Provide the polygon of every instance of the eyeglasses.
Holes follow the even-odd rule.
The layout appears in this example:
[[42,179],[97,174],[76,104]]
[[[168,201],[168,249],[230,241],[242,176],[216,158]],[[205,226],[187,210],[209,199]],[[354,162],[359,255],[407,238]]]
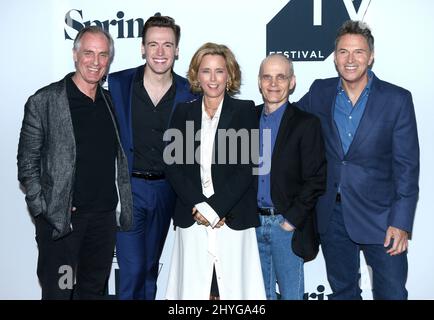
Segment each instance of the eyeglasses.
[[265,75],[261,75],[261,77],[260,77],[262,81],[270,83],[271,83],[274,78],[277,83],[282,83],[288,80],[290,77],[283,74],[279,74],[273,77],[274,76],[267,74],[263,74]]

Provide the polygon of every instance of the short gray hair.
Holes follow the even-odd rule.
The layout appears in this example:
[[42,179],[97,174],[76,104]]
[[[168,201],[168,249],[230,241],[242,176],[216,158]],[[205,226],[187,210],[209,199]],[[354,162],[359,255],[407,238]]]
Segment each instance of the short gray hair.
[[282,57],[282,58],[288,62],[289,66],[289,75],[291,78],[294,74],[294,68],[292,59],[286,56],[282,53],[274,53],[267,56],[267,57],[263,59],[260,65],[259,72],[259,76],[262,75],[263,70],[263,66],[265,62],[269,60],[271,57],[276,56]]
[[99,33],[104,35],[107,39],[109,43],[109,53],[110,61],[112,61],[114,56],[114,42],[112,37],[109,32],[98,26],[89,26],[82,28],[78,33],[73,43],[73,50],[77,52],[80,48],[81,42],[82,37],[87,33],[97,34]]

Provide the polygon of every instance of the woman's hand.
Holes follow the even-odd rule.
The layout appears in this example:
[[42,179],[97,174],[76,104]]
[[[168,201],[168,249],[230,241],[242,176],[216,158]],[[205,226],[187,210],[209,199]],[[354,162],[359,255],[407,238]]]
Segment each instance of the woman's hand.
[[198,225],[202,225],[206,226],[206,227],[210,225],[209,221],[194,207],[192,210],[193,219],[195,220]]

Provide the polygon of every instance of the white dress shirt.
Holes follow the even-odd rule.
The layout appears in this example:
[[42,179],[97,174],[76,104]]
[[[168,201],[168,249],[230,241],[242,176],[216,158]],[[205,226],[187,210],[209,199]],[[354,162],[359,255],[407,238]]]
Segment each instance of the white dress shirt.
[[[211,197],[214,193],[212,178],[211,166],[213,162],[214,153],[213,152],[215,137],[222,108],[223,100],[220,103],[213,117],[210,117],[205,110],[204,100],[202,100],[202,116],[200,137],[201,141],[200,148],[200,169],[202,188],[203,193],[207,198]],[[219,222],[220,218],[213,208],[207,202],[202,202],[195,205],[196,209],[206,218],[212,227],[213,227]]]

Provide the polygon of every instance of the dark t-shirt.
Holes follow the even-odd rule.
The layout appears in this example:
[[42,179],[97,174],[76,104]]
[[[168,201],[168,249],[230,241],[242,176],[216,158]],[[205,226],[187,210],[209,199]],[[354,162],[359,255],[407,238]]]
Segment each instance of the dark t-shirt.
[[174,82],[156,106],[154,106],[150,98],[143,85],[143,71],[137,74],[133,84],[132,105],[132,114],[134,153],[133,171],[152,171],[159,172],[164,170],[163,153],[165,143],[163,140],[163,135],[168,126],[168,124],[173,107],[176,89]]
[[73,205],[80,212],[98,212],[115,210],[118,200],[115,182],[115,161],[117,149],[116,135],[113,122],[102,95],[101,90],[97,90],[96,96],[94,101],[79,90],[71,78],[67,78],[67,94],[70,107],[76,145],[76,157],[75,178],[73,192]]

